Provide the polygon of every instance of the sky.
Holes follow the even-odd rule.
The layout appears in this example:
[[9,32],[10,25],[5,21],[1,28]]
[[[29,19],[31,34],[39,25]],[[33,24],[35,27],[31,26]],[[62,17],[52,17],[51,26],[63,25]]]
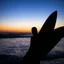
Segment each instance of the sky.
[[35,28],[36,26],[39,31],[40,29],[48,17],[51,13],[57,10],[58,11],[57,20],[55,28],[62,26],[64,26],[64,0],[0,0],[0,32],[31,32],[31,28],[35,26]]

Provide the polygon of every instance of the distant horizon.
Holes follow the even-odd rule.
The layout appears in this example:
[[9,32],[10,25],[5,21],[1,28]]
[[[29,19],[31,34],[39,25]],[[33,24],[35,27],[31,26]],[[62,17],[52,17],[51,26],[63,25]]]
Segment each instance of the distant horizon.
[[[6,29],[8,30],[4,29],[2,29],[1,27],[0,32],[11,32],[15,33],[13,32],[19,33],[17,32],[21,33],[22,32],[27,33],[31,33],[31,29],[23,29],[25,30],[21,29],[17,29],[15,28],[14,30]],[[53,29],[55,29],[61,26],[60,23],[57,27],[56,25],[55,28]],[[40,28],[36,27],[38,32],[40,31],[41,27]],[[42,24],[42,26],[43,26],[43,25]],[[8,28],[9,28],[9,27],[8,26]]]
[[0,33],[32,33],[30,32],[5,32],[7,31],[3,32],[5,31],[0,31]]

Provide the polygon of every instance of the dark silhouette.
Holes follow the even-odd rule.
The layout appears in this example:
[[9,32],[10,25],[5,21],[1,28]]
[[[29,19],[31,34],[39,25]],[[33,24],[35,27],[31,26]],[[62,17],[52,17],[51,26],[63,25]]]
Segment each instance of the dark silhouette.
[[21,64],[40,64],[40,60],[43,59],[44,59],[44,58],[54,47],[60,40],[63,36],[64,38],[64,27],[59,27],[61,28],[54,29],[56,22],[57,15],[57,11],[54,11],[48,18],[45,22],[41,29],[39,33],[37,33],[37,31],[36,27],[34,27],[32,28],[32,32],[33,36],[31,38],[31,42],[30,47],[28,51],[24,57]]
[[[29,50],[28,51],[24,57],[21,63],[22,64],[34,64],[32,63],[37,64],[39,64],[40,63],[40,59],[37,57],[39,56],[38,53],[37,47],[38,49],[37,44],[37,39],[36,41],[37,37],[37,30],[35,26],[34,28],[33,26],[32,31],[33,36],[31,37],[31,41]],[[37,53],[37,54],[36,55],[36,53]],[[37,63],[37,62],[38,62],[39,63]]]
[[55,27],[57,15],[57,11],[56,11],[52,13],[45,22],[38,35],[38,41],[36,42],[40,42],[39,47],[40,45],[40,56],[41,54],[40,58],[44,58],[46,54],[48,54],[54,47],[61,39],[63,36],[64,38],[64,27],[59,27],[61,28],[54,29]]

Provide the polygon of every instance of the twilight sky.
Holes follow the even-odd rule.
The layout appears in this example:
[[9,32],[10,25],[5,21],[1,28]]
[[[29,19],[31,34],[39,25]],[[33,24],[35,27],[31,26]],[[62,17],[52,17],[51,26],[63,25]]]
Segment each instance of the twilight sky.
[[56,26],[56,28],[62,26],[64,26],[64,0],[0,0],[0,31],[11,32],[30,32],[32,27],[35,26],[39,29],[37,30],[39,30],[45,21],[52,12],[56,10],[58,11],[57,21]]

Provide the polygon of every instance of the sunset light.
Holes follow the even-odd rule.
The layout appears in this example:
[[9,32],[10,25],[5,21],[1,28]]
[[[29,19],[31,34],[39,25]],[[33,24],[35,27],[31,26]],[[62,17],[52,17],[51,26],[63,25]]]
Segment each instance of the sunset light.
[[55,28],[62,26],[64,26],[64,17],[63,19],[64,15],[64,5],[63,1],[59,0],[61,1],[56,0],[52,1],[54,0],[49,1],[51,0],[47,1],[49,0],[43,0],[45,1],[41,0],[26,0],[28,1],[24,0],[9,0],[11,1],[7,0],[1,0],[0,3],[0,32],[31,32],[31,28],[35,26],[36,28],[37,26],[38,31],[39,31],[46,20],[51,13],[56,10],[58,11],[57,20]]

